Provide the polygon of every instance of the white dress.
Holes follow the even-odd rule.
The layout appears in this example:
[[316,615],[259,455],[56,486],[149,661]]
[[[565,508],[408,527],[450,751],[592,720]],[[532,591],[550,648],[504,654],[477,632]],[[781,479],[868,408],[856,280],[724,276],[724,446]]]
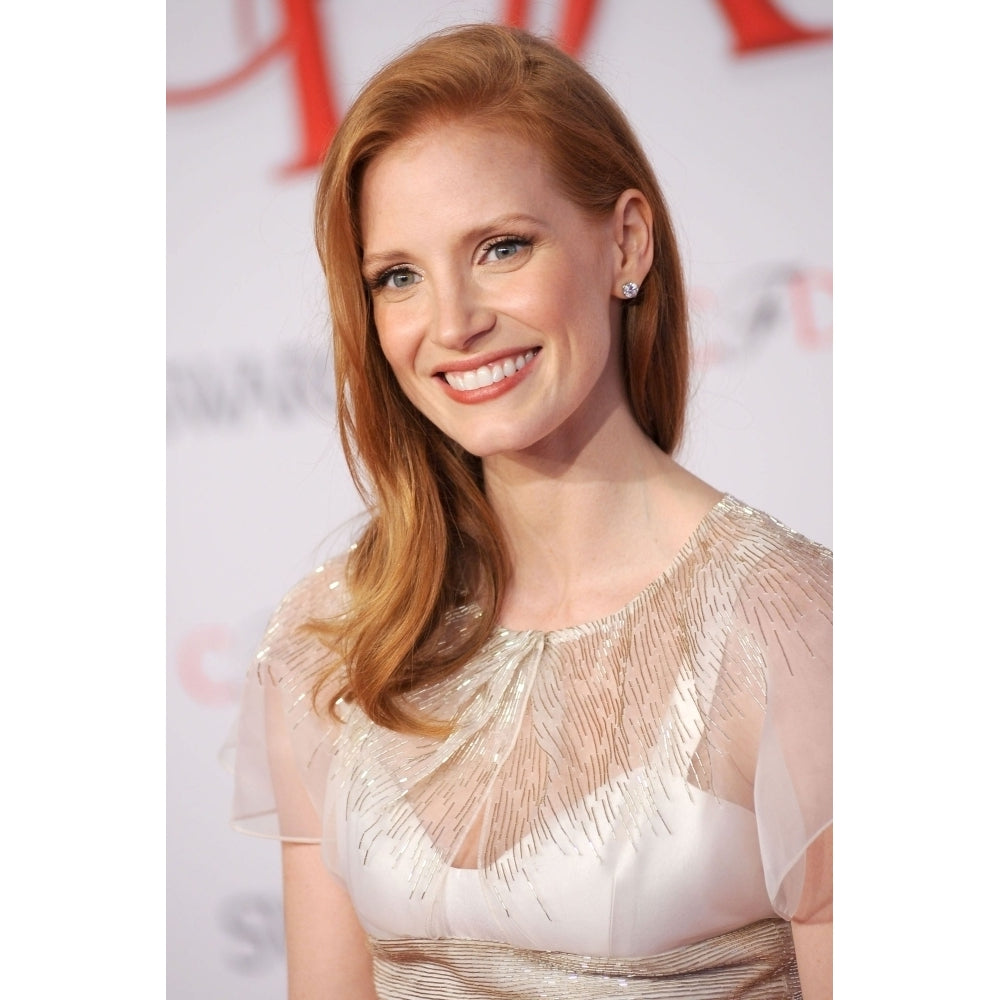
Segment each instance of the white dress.
[[[333,616],[344,600],[341,559],[324,565],[289,593],[273,617],[246,688],[239,733],[234,824],[251,832],[322,843],[326,865],[348,890],[376,957],[376,984],[382,997],[606,996],[617,995],[650,997],[795,996],[799,988],[787,926],[802,897],[806,848],[832,823],[831,556],[827,550],[727,495],[708,513],[669,567],[620,611],[583,625],[546,632],[499,629],[465,669],[410,696],[415,707],[456,724],[445,741],[397,734],[374,725],[357,707],[341,704],[341,723],[318,716],[310,702],[311,684],[330,654],[298,627],[306,620]],[[716,984],[711,969],[732,969],[731,944],[749,971],[734,987],[729,971]],[[455,613],[455,628],[477,610],[463,607]],[[476,857],[475,867],[454,867],[459,856]]]

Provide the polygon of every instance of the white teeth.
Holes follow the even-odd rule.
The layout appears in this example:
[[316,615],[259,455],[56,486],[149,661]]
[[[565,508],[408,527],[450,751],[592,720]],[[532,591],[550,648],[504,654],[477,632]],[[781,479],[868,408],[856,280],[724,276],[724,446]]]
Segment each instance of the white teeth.
[[467,391],[488,386],[497,383],[523,369],[528,362],[536,355],[537,350],[531,350],[522,354],[504,359],[500,362],[489,365],[484,365],[473,371],[461,372],[445,372],[445,378],[449,386],[460,391]]

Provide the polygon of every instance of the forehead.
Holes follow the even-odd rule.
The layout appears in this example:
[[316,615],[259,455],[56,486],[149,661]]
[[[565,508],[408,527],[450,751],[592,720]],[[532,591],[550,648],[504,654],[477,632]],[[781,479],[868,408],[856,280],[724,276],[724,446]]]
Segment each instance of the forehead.
[[391,145],[370,163],[362,175],[360,205],[361,235],[366,244],[384,230],[396,227],[439,225],[473,215],[490,216],[513,212],[531,213],[568,204],[552,175],[543,151],[515,133],[465,122],[433,125]]

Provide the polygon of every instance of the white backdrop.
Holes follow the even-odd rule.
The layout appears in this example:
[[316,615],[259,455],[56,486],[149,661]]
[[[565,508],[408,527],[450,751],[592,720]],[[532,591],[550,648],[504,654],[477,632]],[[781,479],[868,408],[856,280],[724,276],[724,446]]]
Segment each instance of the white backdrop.
[[288,170],[304,150],[303,107],[316,116],[323,102],[301,100],[297,74],[309,45],[279,47],[218,92],[185,93],[240,70],[291,23],[301,29],[313,15],[330,105],[336,114],[378,64],[420,35],[452,23],[509,18],[521,6],[528,27],[555,32],[566,10],[593,11],[579,56],[623,104],[658,170],[680,236],[692,291],[699,360],[683,462],[704,478],[824,543],[831,544],[831,45],[824,39],[756,47],[747,34],[753,26],[829,28],[832,0],[629,0],[471,3],[458,0],[167,0],[167,229],[168,297],[167,418],[168,996],[193,1000],[255,999],[283,995],[283,969],[277,845],[233,834],[227,826],[229,779],[217,756],[234,716],[238,690],[269,612],[286,588],[341,545],[359,505],[345,472],[332,421],[327,319],[310,227],[315,169]]

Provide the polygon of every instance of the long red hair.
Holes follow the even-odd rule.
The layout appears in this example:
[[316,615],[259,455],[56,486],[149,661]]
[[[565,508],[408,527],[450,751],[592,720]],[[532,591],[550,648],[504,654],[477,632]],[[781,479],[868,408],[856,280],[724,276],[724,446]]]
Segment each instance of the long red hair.
[[329,291],[339,427],[347,464],[371,516],[347,563],[348,605],[338,618],[310,624],[336,657],[314,690],[330,711],[339,697],[357,702],[376,723],[401,731],[441,735],[449,722],[418,717],[406,706],[405,692],[460,668],[476,654],[494,628],[509,571],[501,531],[484,494],[480,461],[442,434],[403,395],[381,351],[360,266],[362,255],[358,199],[364,170],[383,150],[431,123],[463,119],[525,139],[544,152],[556,182],[578,207],[597,216],[610,214],[622,190],[638,188],[649,201],[653,216],[654,260],[639,297],[622,310],[622,352],[629,403],[641,428],[668,454],[679,445],[687,397],[689,344],[683,274],[671,221],[655,175],[628,122],[610,95],[582,66],[551,43],[519,30],[486,23],[444,30],[409,48],[372,77],[346,114],[324,162],[316,202],[316,240]]

